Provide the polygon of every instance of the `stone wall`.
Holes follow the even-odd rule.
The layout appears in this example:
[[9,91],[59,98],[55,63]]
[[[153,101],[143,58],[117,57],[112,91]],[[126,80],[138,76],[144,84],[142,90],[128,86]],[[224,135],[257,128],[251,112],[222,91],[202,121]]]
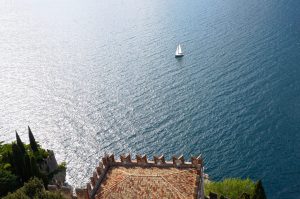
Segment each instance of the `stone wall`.
[[41,171],[45,172],[50,173],[57,169],[58,167],[57,161],[55,157],[54,152],[51,150],[47,150],[48,154],[49,154],[47,158],[44,159],[42,163],[39,164],[39,166],[41,170]]
[[204,199],[204,181],[205,175],[203,171],[203,159],[201,156],[195,157],[191,157],[191,162],[186,162],[183,156],[178,156],[180,157],[173,156],[171,161],[166,161],[164,155],[158,156],[154,156],[153,160],[149,160],[146,155],[136,155],[135,159],[131,159],[131,155],[121,155],[119,159],[120,160],[116,160],[114,154],[109,155],[105,155],[100,161],[96,167],[90,179],[85,188],[76,188],[75,190],[76,196],[74,196],[70,193],[73,193],[73,189],[69,187],[52,187],[56,185],[49,185],[48,188],[51,191],[59,191],[67,198],[89,199],[93,199],[106,175],[110,167],[116,166],[137,167],[155,167],[168,168],[172,167],[179,168],[192,168],[196,169],[199,176],[196,181],[197,190],[195,190],[196,195],[195,198],[200,199]]
[[49,174],[50,173],[58,168],[58,164],[53,151],[51,150],[47,150],[47,151],[49,155],[46,160],[46,163],[49,170]]
[[159,167],[166,168],[170,167],[183,168],[193,168],[197,169],[198,174],[200,178],[197,178],[197,188],[196,192],[197,194],[196,198],[200,199],[204,199],[204,188],[203,183],[204,185],[203,164],[203,158],[200,156],[191,158],[191,162],[186,162],[183,156],[176,157],[174,156],[172,157],[172,161],[166,161],[163,155],[159,156],[153,156],[153,160],[149,160],[146,155],[136,155],[136,159],[131,159],[131,155],[121,155],[119,160],[116,160],[114,154],[109,155],[105,155],[99,163],[95,170],[90,178],[90,183],[88,183],[86,189],[88,193],[89,198],[93,199],[96,193],[105,177],[106,174],[110,167],[115,166],[121,166],[132,167],[136,166],[141,167]]

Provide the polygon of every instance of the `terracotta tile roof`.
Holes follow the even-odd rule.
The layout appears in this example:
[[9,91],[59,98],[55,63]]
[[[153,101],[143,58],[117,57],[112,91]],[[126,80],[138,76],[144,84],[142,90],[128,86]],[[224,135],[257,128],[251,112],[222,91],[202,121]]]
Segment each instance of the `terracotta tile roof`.
[[163,198],[186,199],[195,198],[197,187],[196,178],[197,180],[197,170],[194,168],[180,168],[172,167],[168,168],[156,167],[142,167],[134,166],[130,167],[118,166],[110,167],[95,196],[96,199],[114,199],[147,198],[156,198],[158,199]]

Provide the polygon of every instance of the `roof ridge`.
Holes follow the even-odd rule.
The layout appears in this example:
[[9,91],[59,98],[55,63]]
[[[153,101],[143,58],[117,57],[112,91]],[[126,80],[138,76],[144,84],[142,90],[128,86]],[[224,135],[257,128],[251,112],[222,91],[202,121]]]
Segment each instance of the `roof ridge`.
[[167,185],[171,186],[173,190],[174,190],[180,195],[184,198],[183,199],[187,197],[179,191],[175,186],[170,183],[162,176],[160,176]]

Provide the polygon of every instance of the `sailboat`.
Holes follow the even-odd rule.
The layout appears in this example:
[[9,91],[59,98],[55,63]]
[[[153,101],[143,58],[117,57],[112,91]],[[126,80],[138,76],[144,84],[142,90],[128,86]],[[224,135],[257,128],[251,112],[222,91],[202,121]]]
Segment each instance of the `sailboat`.
[[177,46],[177,48],[175,53],[175,57],[180,57],[184,56],[183,52],[182,52],[180,44]]

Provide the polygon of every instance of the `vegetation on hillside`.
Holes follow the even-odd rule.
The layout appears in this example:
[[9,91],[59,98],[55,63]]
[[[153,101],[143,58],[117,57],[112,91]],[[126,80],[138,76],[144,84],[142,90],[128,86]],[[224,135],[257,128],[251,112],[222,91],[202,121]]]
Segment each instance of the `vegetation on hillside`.
[[256,185],[251,179],[248,178],[243,180],[244,179],[233,178],[230,178],[226,179],[222,180],[224,181],[216,182],[212,182],[210,181],[205,183],[205,195],[207,195],[208,196],[210,192],[216,193],[220,196],[222,195],[228,197],[232,199],[239,199],[244,193],[244,195],[248,195],[253,199],[266,199],[266,198],[263,187],[261,181],[258,181]]
[[[16,141],[9,144],[5,144],[2,142],[0,142],[0,197],[5,196],[8,192],[12,192],[21,187],[26,182],[33,177],[36,177],[42,180],[43,184],[42,183],[43,187],[47,187],[48,184],[52,177],[54,172],[59,172],[57,171],[51,172],[41,169],[44,163],[45,159],[49,156],[48,152],[40,147],[40,146],[35,140],[30,128],[28,127],[29,136],[30,144],[24,144],[16,131]],[[66,169],[64,164],[61,164],[57,170],[61,170]]]
[[10,193],[2,199],[62,199],[64,198],[61,194],[57,192],[57,193],[50,192],[45,190],[44,186],[42,181],[35,177],[31,179],[26,183],[25,183],[23,187],[20,188],[13,193]]

